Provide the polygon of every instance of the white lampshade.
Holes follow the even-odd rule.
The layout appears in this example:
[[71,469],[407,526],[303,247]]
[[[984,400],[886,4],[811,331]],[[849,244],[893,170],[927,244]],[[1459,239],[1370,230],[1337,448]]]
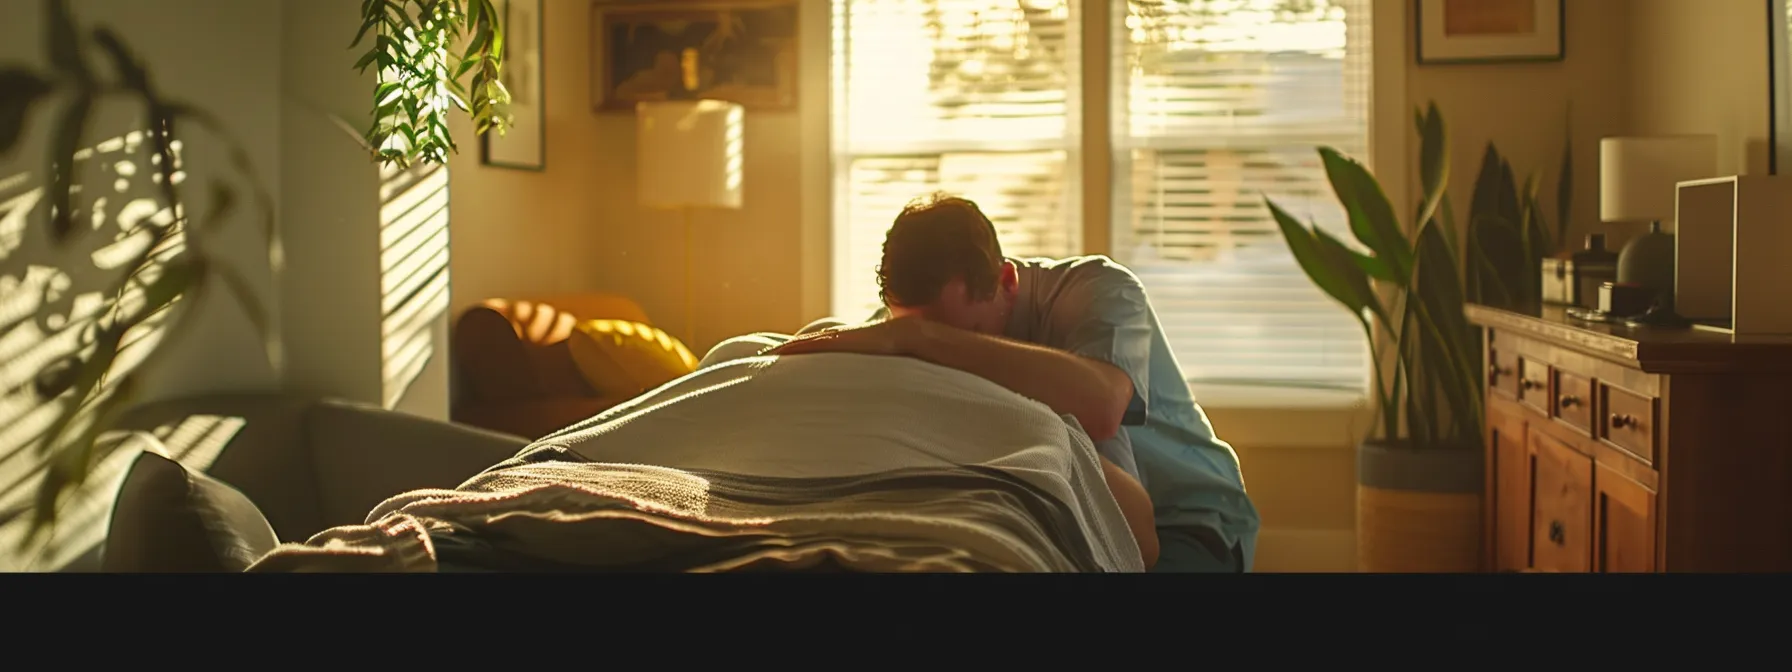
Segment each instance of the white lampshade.
[[1676,186],[1679,182],[1716,177],[1716,135],[1686,135],[1682,136],[1604,138],[1601,143],[1601,219],[1607,222],[1673,221],[1675,213]]
[[735,209],[740,207],[743,166],[744,110],[739,104],[713,100],[692,101],[644,102],[637,105],[638,133],[638,198],[641,205],[654,208],[706,207]]

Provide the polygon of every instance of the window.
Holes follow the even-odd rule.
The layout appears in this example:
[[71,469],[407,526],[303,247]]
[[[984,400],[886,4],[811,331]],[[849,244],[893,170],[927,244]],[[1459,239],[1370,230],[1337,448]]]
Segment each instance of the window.
[[[846,316],[865,315],[876,306],[875,268],[883,233],[902,203],[935,188],[962,194],[985,206],[1010,256],[1060,256],[1083,253],[1081,203],[1085,189],[1107,189],[1113,209],[1107,251],[1143,279],[1182,368],[1198,392],[1246,385],[1364,390],[1369,350],[1355,320],[1311,285],[1289,254],[1261,199],[1267,194],[1292,212],[1343,234],[1348,229],[1313,149],[1324,143],[1366,160],[1369,98],[1368,0],[834,0],[835,311]],[[1083,57],[1104,60],[1093,69],[1110,72],[1110,101],[1083,98]],[[1083,108],[1110,104],[1113,132],[1107,137],[1079,138]],[[1083,11],[1109,11],[1111,29],[1102,44],[1083,44],[1077,22]],[[1111,156],[1113,185],[1082,184],[1079,168],[1083,155]]]

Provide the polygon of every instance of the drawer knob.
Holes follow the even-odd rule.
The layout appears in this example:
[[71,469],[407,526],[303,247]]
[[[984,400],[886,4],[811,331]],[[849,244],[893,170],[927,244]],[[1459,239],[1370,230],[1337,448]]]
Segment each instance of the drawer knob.
[[1610,423],[1612,428],[1621,429],[1628,427],[1635,427],[1637,423],[1635,417],[1625,414],[1612,414],[1610,418]]
[[1565,526],[1559,521],[1551,521],[1548,531],[1548,540],[1560,546],[1565,544]]
[[1525,379],[1521,381],[1521,387],[1526,390],[1538,390],[1543,388],[1544,384],[1538,381],[1530,379]]
[[1558,401],[1560,407],[1564,409],[1571,408],[1581,403],[1580,399],[1576,396],[1572,395],[1563,395]]
[[1488,385],[1497,385],[1502,377],[1509,375],[1514,372],[1509,368],[1503,368],[1496,364],[1489,365],[1488,376]]

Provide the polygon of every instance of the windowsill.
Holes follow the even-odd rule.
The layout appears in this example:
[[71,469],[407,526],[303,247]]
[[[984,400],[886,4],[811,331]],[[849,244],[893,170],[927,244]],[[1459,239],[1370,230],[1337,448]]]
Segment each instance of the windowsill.
[[1241,455],[1269,450],[1293,449],[1297,450],[1352,451],[1359,444],[1373,422],[1373,404],[1364,392],[1208,384],[1192,386],[1198,403],[1213,424],[1218,437],[1232,445]]
[[1259,386],[1190,383],[1197,404],[1206,409],[1272,410],[1311,410],[1338,411],[1368,408],[1369,399],[1366,393],[1358,391],[1311,389]]

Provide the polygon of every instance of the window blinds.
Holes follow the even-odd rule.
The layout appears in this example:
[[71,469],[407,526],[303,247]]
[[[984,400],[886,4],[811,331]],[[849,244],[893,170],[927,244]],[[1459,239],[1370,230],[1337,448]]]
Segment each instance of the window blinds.
[[1299,218],[1310,219],[1351,241],[1344,215],[1331,191],[1314,147],[1327,144],[1366,161],[1369,82],[1367,0],[1131,0],[1115,26],[1115,204],[1114,256],[1142,277],[1185,376],[1195,385],[1248,384],[1362,390],[1368,377],[1368,347],[1356,319],[1316,289],[1294,261],[1262,201],[1266,194]]
[[[1293,260],[1261,201],[1266,193],[1294,213],[1343,233],[1347,228],[1313,149],[1322,143],[1366,159],[1368,126],[1368,0],[1083,0],[946,0],[834,0],[835,313],[849,318],[867,314],[877,306],[874,274],[884,233],[904,202],[932,190],[962,193],[985,207],[1010,256],[1064,256],[1082,252],[1080,206],[1081,184],[1076,156],[1112,150],[1113,255],[1144,280],[1183,371],[1192,382],[1364,389],[1368,372],[1366,343],[1354,319],[1313,287]],[[1112,100],[1083,100],[1078,79],[1083,55],[1110,61]],[[1113,111],[1113,137],[1078,139],[1081,106],[1106,104]],[[1113,11],[1108,44],[1081,45],[1077,10]]]
[[1081,251],[1074,155],[1077,32],[1068,0],[834,0],[836,197],[834,313],[848,317],[868,316],[878,305],[874,272],[887,228],[906,201],[938,189],[975,200],[996,225],[1005,250],[1010,256],[1067,256]]

